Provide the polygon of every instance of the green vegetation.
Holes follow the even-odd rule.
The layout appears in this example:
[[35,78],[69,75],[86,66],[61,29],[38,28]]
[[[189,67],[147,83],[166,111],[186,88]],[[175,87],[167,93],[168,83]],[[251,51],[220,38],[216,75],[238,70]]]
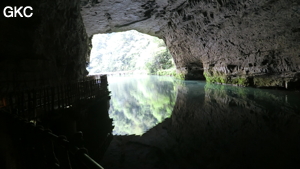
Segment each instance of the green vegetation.
[[[146,71],[150,74],[158,74],[159,71],[163,70],[167,70],[173,68],[175,69],[175,65],[173,59],[171,55],[167,49],[163,40],[149,35],[139,33],[136,31],[126,31],[128,32],[114,33],[108,34],[94,35],[92,40],[93,44],[93,48],[91,52],[90,63],[87,68],[91,75],[92,74],[104,72],[127,71],[133,70]],[[178,76],[175,70],[174,73],[168,74]]]
[[243,77],[238,77],[236,78],[231,80],[232,85],[233,84],[236,84],[240,86],[248,86],[249,85],[248,80],[247,78]]
[[158,74],[159,71],[168,69],[173,68],[175,68],[173,59],[171,55],[168,50],[164,49],[162,49],[162,50],[155,53],[152,58],[150,58],[146,64],[146,68],[148,69],[149,74]]
[[114,134],[118,134],[122,135],[127,134],[133,134],[140,135],[165,119],[171,116],[176,99],[177,91],[177,84],[181,84],[170,77],[145,76],[127,78],[125,77],[109,77],[109,89],[111,92],[112,98],[111,96],[110,112],[109,110],[110,117],[114,119],[113,123],[115,124]]
[[172,68],[168,69],[158,70],[156,74],[160,76],[172,76],[179,79],[184,79],[184,75],[180,73],[177,73],[176,68]]
[[232,84],[240,86],[249,86],[249,79],[245,77],[241,76],[234,77],[223,75],[212,75],[211,73],[205,72],[204,71],[204,75],[205,77],[207,82],[214,83],[228,84]]
[[278,78],[278,76],[268,76],[264,75],[262,76],[255,76],[253,79],[254,85],[259,87],[266,86],[272,86],[281,87],[285,87],[285,83],[287,79],[282,78]]

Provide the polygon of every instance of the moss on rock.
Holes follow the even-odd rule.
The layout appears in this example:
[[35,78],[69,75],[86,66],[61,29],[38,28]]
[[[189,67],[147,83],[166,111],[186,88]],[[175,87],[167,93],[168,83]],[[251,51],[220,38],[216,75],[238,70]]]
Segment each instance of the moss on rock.
[[260,87],[270,87],[268,86],[277,87],[285,87],[285,80],[281,78],[269,76],[258,76],[254,77],[253,81],[255,86]]
[[229,84],[241,86],[250,86],[250,79],[249,77],[241,76],[235,76],[219,75],[213,75],[213,73],[205,72],[204,75],[206,79],[206,81],[212,83]]
[[157,75],[162,76],[172,76],[176,78],[181,79],[183,80],[185,77],[186,76],[182,73],[179,73],[175,70],[177,69],[174,69],[170,68],[172,69],[161,70],[157,71]]

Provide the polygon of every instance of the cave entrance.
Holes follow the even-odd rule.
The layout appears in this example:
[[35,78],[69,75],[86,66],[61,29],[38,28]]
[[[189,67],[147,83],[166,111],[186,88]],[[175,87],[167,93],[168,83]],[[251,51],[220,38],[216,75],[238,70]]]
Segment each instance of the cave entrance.
[[114,127],[113,132],[114,135],[141,135],[147,131],[171,116],[175,103],[177,94],[178,82],[175,78],[166,76],[151,76],[148,74],[158,74],[162,72],[171,72],[170,69],[176,71],[175,65],[173,59],[168,50],[163,40],[152,36],[140,33],[136,31],[127,31],[125,32],[94,35],[92,40],[93,46],[90,58],[90,63],[87,68],[91,75],[96,74],[108,74],[108,88],[111,93],[109,111],[109,115],[113,120]]
[[90,75],[97,74],[119,75],[132,74],[158,74],[164,72],[176,72],[174,61],[163,40],[149,35],[143,34],[133,30],[129,31],[123,32],[104,34],[98,34],[93,36],[92,41],[93,49],[92,47],[90,58],[90,63],[87,68]]

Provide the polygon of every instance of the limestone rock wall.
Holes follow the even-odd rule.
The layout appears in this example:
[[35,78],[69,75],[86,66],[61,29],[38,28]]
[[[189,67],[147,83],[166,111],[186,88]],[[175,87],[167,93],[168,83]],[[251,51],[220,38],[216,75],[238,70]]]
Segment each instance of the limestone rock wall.
[[5,0],[0,2],[2,12],[5,6],[32,6],[34,15],[30,18],[21,17],[13,18],[7,18],[1,13],[0,20],[1,27],[0,36],[0,40],[1,48],[0,53],[1,57],[0,64],[0,80],[1,88],[26,88],[34,85],[38,86],[52,84],[58,82],[63,79],[66,80],[75,80],[87,74],[86,68],[86,64],[89,60],[90,40],[87,35],[82,20],[80,13],[80,1],[48,0],[43,1],[33,0],[26,1],[14,0]]
[[204,79],[203,74],[209,82],[228,83],[245,86],[254,86],[263,87],[267,86],[278,87],[299,87],[300,56],[300,50],[299,46],[300,42],[300,2],[297,0],[243,0],[239,1],[233,0],[164,0],[160,1],[150,0],[146,1],[136,0],[115,1],[104,0],[100,1],[93,1],[85,4],[82,8],[82,15],[87,32],[90,36],[94,34],[129,30],[134,29],[138,31],[159,37],[164,39],[174,58],[178,71],[183,73],[187,79]]
[[[168,46],[172,49],[178,67],[186,67],[191,70],[192,65],[203,64],[204,73],[208,81],[223,83],[232,83],[240,85],[269,86],[285,86],[284,81],[291,81],[297,79],[295,72],[299,71],[299,65],[300,61],[299,52],[299,34],[298,30],[300,26],[299,19],[300,10],[299,1],[245,1],[213,1],[187,2],[173,13],[174,19],[168,24],[169,28],[166,37]],[[271,75],[276,76],[269,82],[265,81],[271,77],[265,77],[264,80],[259,79],[263,75]]]
[[131,30],[137,30],[137,31],[162,38],[163,38],[161,32],[166,24],[164,17],[166,11],[164,10],[168,5],[168,0],[162,0],[158,1],[150,0],[147,1],[143,0],[112,0],[114,1],[107,0],[93,1],[82,0],[82,10],[81,12],[86,29],[89,36],[99,33],[104,33],[117,32]]
[[[97,0],[77,0],[73,1],[51,0],[42,1],[30,0],[25,2],[20,0],[4,0],[0,2],[1,10],[6,6],[32,6],[34,10],[33,18],[6,18],[1,14],[0,21],[1,25],[0,38],[1,49],[0,74],[1,84],[14,83],[22,84],[26,82],[40,80],[44,84],[52,83],[61,79],[77,79],[87,74],[86,65],[89,60],[89,52],[91,47],[90,40],[92,34],[123,31],[134,29],[163,39],[173,55],[178,71],[184,74],[186,79],[205,79],[210,82],[227,83],[245,86],[271,87],[300,87],[300,53],[300,2],[296,0],[178,0]],[[33,84],[23,84],[28,86]]]

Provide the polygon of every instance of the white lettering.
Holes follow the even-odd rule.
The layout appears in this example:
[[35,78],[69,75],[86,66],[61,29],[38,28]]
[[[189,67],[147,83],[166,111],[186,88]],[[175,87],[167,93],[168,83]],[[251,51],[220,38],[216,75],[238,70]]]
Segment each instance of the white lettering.
[[[6,6],[3,11],[4,16],[8,18],[13,17],[24,17],[24,16],[28,18],[31,17],[32,17],[33,13],[33,8],[30,6],[25,6],[25,8],[23,8],[23,6],[18,7],[14,6],[15,7],[7,6]],[[32,12],[27,12],[29,10]]]
[[26,13],[27,8],[28,9],[32,10],[31,11],[33,11],[33,8],[29,6],[27,6],[24,8],[24,12],[23,13],[26,18],[27,16],[27,18],[32,16],[34,14],[31,12],[28,16]]
[[17,13],[18,15],[19,13],[20,17],[23,17],[21,12],[20,11],[23,7],[22,5],[20,8],[14,7],[15,14],[14,17],[17,17]]
[[[4,8],[3,13],[5,17],[10,18],[8,17],[13,17],[13,12],[14,14],[13,9],[13,8],[9,6],[8,6]],[[6,10],[8,9],[11,9],[8,11],[7,12],[6,14]],[[7,16],[7,14],[8,14],[8,15]]]

